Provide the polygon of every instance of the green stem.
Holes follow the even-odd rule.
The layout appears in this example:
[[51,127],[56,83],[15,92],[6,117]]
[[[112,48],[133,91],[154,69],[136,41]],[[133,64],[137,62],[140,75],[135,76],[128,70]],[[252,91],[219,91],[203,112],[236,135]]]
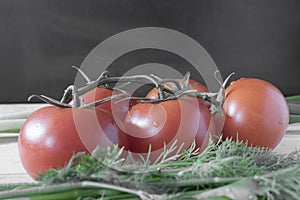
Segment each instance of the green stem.
[[300,102],[300,95],[293,95],[295,96],[290,96],[286,97],[286,101],[289,102]]
[[232,177],[226,178],[218,177],[215,177],[211,178],[199,178],[195,179],[179,180],[175,182],[174,181],[169,181],[151,182],[146,183],[150,186],[161,186],[165,185],[169,187],[172,187],[172,185],[177,188],[200,187],[199,186],[204,188],[214,186],[225,185],[230,184],[237,181],[241,179],[241,177]]
[[86,182],[82,182],[82,186],[93,187],[97,187],[103,189],[115,190],[117,191],[126,193],[134,195],[140,197],[142,199],[144,199],[148,197],[151,197],[152,195],[140,190],[135,190],[119,186],[112,185],[103,183],[94,182],[84,181]]
[[120,199],[125,200],[139,200],[141,199],[131,194],[125,194],[127,193],[123,194],[107,195],[107,193],[105,193],[105,196],[100,199],[103,200],[114,200],[118,199],[122,200]]
[[24,123],[26,119],[16,119],[12,120],[0,120],[0,133],[18,133]]
[[98,189],[75,189],[73,190],[55,193],[45,194],[32,195],[30,198],[32,200],[57,200],[74,199],[86,197],[97,197],[101,196],[101,193],[105,193],[107,191],[103,191]]
[[49,194],[65,192],[67,191],[81,189],[81,185],[80,183],[76,183],[70,184],[66,183],[68,184],[63,184],[47,186],[41,186],[39,185],[35,187],[25,188],[14,190],[4,191],[0,192],[0,197],[3,199],[18,198],[27,197],[31,197],[41,195],[45,195]]
[[146,197],[151,197],[152,195],[142,191],[134,190],[118,186],[102,183],[85,181],[83,182],[72,183],[68,183],[53,185],[47,185],[43,186],[37,185],[36,187],[26,188],[15,190],[4,191],[0,192],[0,197],[3,199],[9,199],[16,198],[29,197],[32,199],[73,199],[77,197],[84,196],[88,196],[92,194],[98,196],[102,195],[107,196],[119,195],[125,193],[132,195],[132,197],[136,196],[142,199]]
[[[205,189],[207,190],[194,190],[188,191],[181,193],[167,196],[169,197],[164,200],[182,199],[197,199],[197,198],[193,196],[195,196],[203,193],[207,191],[209,191],[209,189]],[[204,200],[230,200],[230,198],[226,197],[210,197],[206,199]]]

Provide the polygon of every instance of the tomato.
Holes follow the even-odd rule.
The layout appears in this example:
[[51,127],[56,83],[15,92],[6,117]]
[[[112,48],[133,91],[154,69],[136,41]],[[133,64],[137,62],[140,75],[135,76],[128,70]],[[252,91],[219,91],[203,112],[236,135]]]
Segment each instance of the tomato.
[[134,105],[128,113],[124,121],[125,133],[120,139],[120,146],[124,146],[126,150],[136,153],[147,153],[151,144],[151,158],[152,162],[163,150],[164,145],[172,145],[176,139],[178,147],[179,146],[184,143],[184,149],[188,148],[195,139],[196,141],[197,147],[205,146],[204,140],[207,144],[210,134],[214,134],[214,128],[213,121],[211,118],[210,111],[203,105],[198,105],[198,102],[196,98],[189,97],[185,97],[177,100],[169,100],[154,104],[150,103],[141,103]]
[[[197,90],[199,92],[209,92],[208,88],[202,84],[194,80],[190,79],[189,81],[189,85],[191,90]],[[152,88],[154,89],[150,90],[146,96],[146,98],[156,99],[158,96],[158,92],[157,88]],[[198,98],[199,103],[201,103],[210,108],[211,104],[209,102],[202,100],[204,99]],[[182,82],[182,79],[177,79],[181,85]],[[168,84],[175,85],[174,83],[170,83]],[[166,87],[166,88],[170,89],[167,87]]]
[[196,137],[195,135],[196,148],[200,148],[201,151],[205,149],[207,147],[209,140],[209,139],[213,139],[213,141],[216,141],[217,140],[219,135],[218,134],[216,130],[216,125],[212,115],[211,114],[210,110],[208,109],[206,105],[200,104],[199,103],[199,107],[198,107],[200,115],[200,119],[199,122]]
[[[113,99],[97,106],[95,107],[98,108],[103,109],[112,112],[115,119],[116,120],[124,120],[125,117],[130,107],[131,102],[128,100],[126,100],[118,102],[120,100],[126,96],[124,96],[114,99]],[[94,102],[111,96],[120,94],[120,92],[114,91],[110,89],[101,87],[96,87],[96,88],[82,95],[81,98],[83,98],[85,104],[89,104]]]
[[30,176],[34,178],[51,168],[56,169],[62,167],[68,162],[72,155],[78,152],[90,152],[98,145],[106,147],[107,146],[111,146],[118,142],[119,129],[114,124],[111,113],[103,110],[96,110],[76,108],[60,108],[53,106],[47,106],[38,110],[28,117],[20,131],[20,135],[18,139],[18,145],[20,158],[23,166]]
[[[93,103],[94,102],[98,100],[104,99],[104,98],[112,96],[113,92],[113,90],[106,88],[101,87],[97,87],[94,89],[89,91],[81,96],[81,98],[83,98],[85,104]],[[111,101],[108,101],[104,103],[97,106],[97,108],[103,109],[109,111],[111,111]]]
[[287,104],[283,95],[275,86],[270,83],[263,80],[252,78],[243,78],[231,83],[225,90],[225,99],[223,107],[225,114],[225,121],[222,133],[223,133],[224,138],[229,137],[245,141],[248,141],[248,145],[258,146],[270,148],[275,148],[281,140],[287,128],[289,119],[289,112]]

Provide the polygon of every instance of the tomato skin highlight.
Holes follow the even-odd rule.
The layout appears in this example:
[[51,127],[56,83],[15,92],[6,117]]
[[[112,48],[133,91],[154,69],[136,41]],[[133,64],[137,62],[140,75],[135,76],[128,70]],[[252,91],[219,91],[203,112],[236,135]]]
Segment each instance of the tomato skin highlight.
[[[136,153],[147,153],[151,143],[151,149],[154,151],[162,148],[164,143],[169,143],[174,137],[178,129],[179,125],[178,120],[176,116],[180,116],[180,112],[178,108],[178,102],[175,100],[171,102],[163,102],[159,104],[138,104],[132,107],[132,108],[128,113],[125,119],[124,124],[126,134],[120,141],[120,145],[125,147],[125,149]],[[168,113],[173,112],[173,117]]]
[[263,80],[252,78],[243,78],[231,83],[225,90],[225,100],[223,106],[224,111],[226,115],[225,117],[225,121],[222,133],[224,138],[231,137],[236,140],[237,139],[244,141],[248,141],[248,145],[270,148],[274,148],[278,145],[285,133],[289,119],[289,110],[285,99],[282,93],[275,86],[268,82]]
[[[118,134],[118,130],[116,126],[114,126],[111,114],[106,111],[96,111],[96,115],[102,130],[101,134],[95,127],[99,125],[89,120],[95,117],[95,111],[93,110],[76,108],[60,108],[53,106],[47,106],[38,110],[28,117],[21,129],[18,141],[18,148],[21,161],[24,168],[31,177],[36,178],[39,174],[44,172],[51,168],[57,169],[64,166],[75,153],[80,152],[90,153],[90,148],[94,148],[98,145],[109,145],[109,141],[117,142]],[[78,120],[84,120],[84,122],[79,129],[74,121],[74,116],[77,116]],[[77,131],[80,129],[86,129],[86,134],[83,139]],[[106,132],[109,136],[105,137]]]
[[[132,108],[128,113],[124,122],[125,131],[120,140],[120,146],[124,146],[126,150],[136,153],[147,153],[149,149],[149,145],[151,145],[151,152],[155,152],[157,156],[162,152],[164,145],[170,145],[175,140],[177,140],[177,145],[179,146],[184,143],[184,149],[188,148],[195,139],[196,144],[196,148],[200,147],[202,151],[207,146],[210,136],[215,134],[215,129],[209,109],[201,103],[199,106],[197,98],[191,97],[184,97],[176,100],[169,100],[154,104],[148,103],[144,104],[140,103],[132,107]],[[156,159],[155,154],[149,159],[153,161]]]

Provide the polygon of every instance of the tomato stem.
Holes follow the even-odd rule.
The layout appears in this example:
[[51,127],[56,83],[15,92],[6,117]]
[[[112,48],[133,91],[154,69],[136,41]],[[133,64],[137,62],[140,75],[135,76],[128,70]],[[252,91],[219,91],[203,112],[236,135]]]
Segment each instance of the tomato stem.
[[[84,104],[83,99],[82,99],[78,96],[78,92],[77,87],[73,86],[75,85],[70,85],[65,91],[64,96],[61,101],[56,100],[50,97],[48,97],[44,95],[35,95],[37,94],[32,95],[28,98],[29,102],[34,97],[39,99],[45,102],[58,107],[65,108],[91,108],[97,106],[113,99],[119,98],[125,96],[131,96],[126,92],[121,90],[117,90],[122,93],[118,94],[116,94],[105,98],[94,102],[89,104]],[[64,100],[69,97],[70,96],[74,97],[73,98],[73,102],[72,105],[70,104],[65,103]]]
[[201,98],[205,101],[207,101],[216,106],[219,106],[220,104],[220,102],[219,102],[212,97],[218,96],[217,95],[218,93],[199,92],[196,90],[184,90],[179,93],[180,94],[177,94],[173,95],[177,98],[178,98],[184,95],[200,98]]
[[[149,82],[155,86],[158,90],[158,95],[160,99],[163,99],[164,98],[163,94],[163,90],[159,83],[153,78],[151,76],[145,75],[133,75],[133,76],[113,77],[102,77],[100,80],[99,78],[95,81],[94,81],[89,84],[84,88],[78,91],[78,95],[80,96],[93,89],[96,87],[100,87],[106,85],[107,88],[107,84],[112,83],[122,82],[129,83],[127,82],[134,83],[149,84]],[[115,88],[110,88],[113,89]]]
[[[178,80],[169,78],[165,78],[167,79],[164,79],[160,81],[159,80],[159,84],[164,84],[169,88],[172,90],[182,90],[183,88],[181,84],[180,84]],[[175,87],[172,85],[168,83],[171,82],[175,84]]]
[[[92,108],[99,105],[112,100],[113,99],[119,98],[125,96],[127,96],[127,94],[121,93],[122,94],[118,94],[107,97],[100,100],[98,100],[92,103],[88,104],[84,104],[81,106],[79,107],[82,108]],[[117,101],[116,103],[118,103]]]
[[[69,86],[64,92],[62,99],[58,101],[52,98],[42,95],[32,95],[29,100],[33,97],[39,98],[45,102],[59,107],[66,108],[74,107],[75,108],[90,108],[101,104],[116,98],[126,97],[116,102],[117,103],[124,100],[131,100],[135,99],[142,103],[158,103],[163,101],[174,100],[179,98],[184,95],[200,98],[211,103],[215,107],[219,109],[222,105],[224,98],[224,85],[216,78],[220,82],[221,88],[217,93],[199,92],[196,90],[191,90],[191,86],[188,85],[190,74],[188,71],[185,75],[181,83],[178,79],[166,78],[164,79],[154,75],[139,75],[116,77],[107,77],[108,72],[104,71],[95,81],[91,81],[87,75],[80,69],[74,66],[73,66],[85,79],[88,85],[78,90],[74,85]],[[109,84],[114,84],[118,82],[128,84],[133,83],[148,84],[158,89],[158,95],[157,99],[151,99],[143,97],[131,97],[127,92],[120,89],[115,86],[113,87],[109,86]],[[86,105],[84,103],[80,96],[96,88],[97,87],[104,87],[113,90],[118,91],[122,94],[113,95],[111,96]],[[73,105],[68,104],[73,99]],[[166,93],[171,94],[166,97]],[[227,82],[230,75],[225,82]]]
[[126,82],[136,83],[147,84],[150,82],[150,83],[154,84],[154,87],[159,88],[159,84],[158,83],[155,79],[150,76],[146,75],[135,75],[131,76],[115,77],[108,77],[98,82],[98,86],[100,86],[109,83]]
[[[182,88],[178,81],[174,79],[163,79],[159,77],[152,74],[150,76],[148,75],[135,75],[131,76],[115,77],[108,77],[107,75],[108,71],[104,71],[95,81],[91,81],[89,77],[79,68],[75,66],[73,66],[83,77],[87,82],[88,85],[84,88],[78,91],[78,96],[80,96],[84,94],[97,87],[105,87],[114,90],[117,88],[108,86],[109,83],[125,82],[125,84],[134,83],[149,84],[149,82],[155,86],[158,90],[158,99],[165,99],[164,91],[163,93],[164,88],[163,84],[165,84],[168,82],[173,82],[179,91]],[[70,91],[66,91],[64,96],[63,97],[62,102],[67,103],[71,101],[72,99],[72,95],[71,97]]]
[[157,98],[157,99],[142,97],[129,97],[119,100],[118,103],[125,100],[137,100],[141,103],[159,103],[165,101],[174,100],[179,98],[185,95],[193,97],[201,98],[206,101],[207,101],[216,106],[220,106],[221,104],[220,102],[216,101],[213,97],[217,95],[217,93],[213,93],[199,92],[195,90],[182,90],[176,93],[171,96],[161,99]]
[[[150,74],[150,76],[156,79],[159,85],[160,84],[164,84],[169,88],[173,90],[180,90],[182,89],[181,85],[178,80],[170,78],[167,78],[163,79],[153,74]],[[172,86],[174,85],[169,84],[169,82],[173,82],[174,83],[176,87]]]
[[88,74],[86,74],[79,68],[75,66],[71,66],[78,71],[86,81],[88,84],[92,82],[91,79],[86,75]]
[[63,96],[60,101],[60,102],[68,104],[72,99],[72,95],[73,91],[72,86],[68,86],[67,89],[64,90],[64,92]]
[[76,87],[73,85],[71,85],[72,92],[73,102],[72,106],[73,108],[77,108],[81,106],[83,104],[83,100],[80,99],[78,95],[78,92],[77,87]]
[[[87,82],[88,86],[87,86],[82,90],[78,90],[77,92],[78,96],[80,96],[92,90],[98,86],[98,82],[103,79],[106,78],[107,78],[108,71],[106,71],[102,72],[98,78],[94,81],[91,81],[87,75],[80,69],[74,66],[72,67],[79,71],[80,74],[84,77]],[[64,95],[62,100],[61,101],[65,103],[69,103],[72,99],[73,98],[72,94],[72,90],[70,87],[70,90],[65,91],[65,95]]]
[[223,105],[225,98],[225,89],[226,85],[231,77],[235,74],[234,72],[228,75],[222,84],[221,77],[216,76],[219,74],[220,76],[220,72],[218,69],[214,74],[215,79],[217,80],[220,85],[220,88],[215,98],[216,101],[219,102],[219,105],[213,105],[210,109],[212,114],[216,113],[217,112],[223,114]]
[[72,105],[61,102],[50,97],[48,97],[44,95],[38,95],[35,94],[31,95],[28,99],[29,102],[32,98],[37,98],[45,102],[58,107],[65,108],[71,108],[72,106]]

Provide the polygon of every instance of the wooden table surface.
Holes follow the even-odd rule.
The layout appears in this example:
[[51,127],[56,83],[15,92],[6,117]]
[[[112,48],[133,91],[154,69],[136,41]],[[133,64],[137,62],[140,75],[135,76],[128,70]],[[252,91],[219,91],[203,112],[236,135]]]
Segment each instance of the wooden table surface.
[[[26,173],[22,166],[20,161],[18,152],[17,141],[18,133],[12,134],[14,133],[0,133],[0,184],[9,183],[33,182],[35,181],[29,177]],[[275,150],[276,152],[283,153],[288,153],[300,148],[300,124],[295,124],[289,125],[288,129],[283,139],[279,145]],[[4,106],[0,105],[0,110]]]

